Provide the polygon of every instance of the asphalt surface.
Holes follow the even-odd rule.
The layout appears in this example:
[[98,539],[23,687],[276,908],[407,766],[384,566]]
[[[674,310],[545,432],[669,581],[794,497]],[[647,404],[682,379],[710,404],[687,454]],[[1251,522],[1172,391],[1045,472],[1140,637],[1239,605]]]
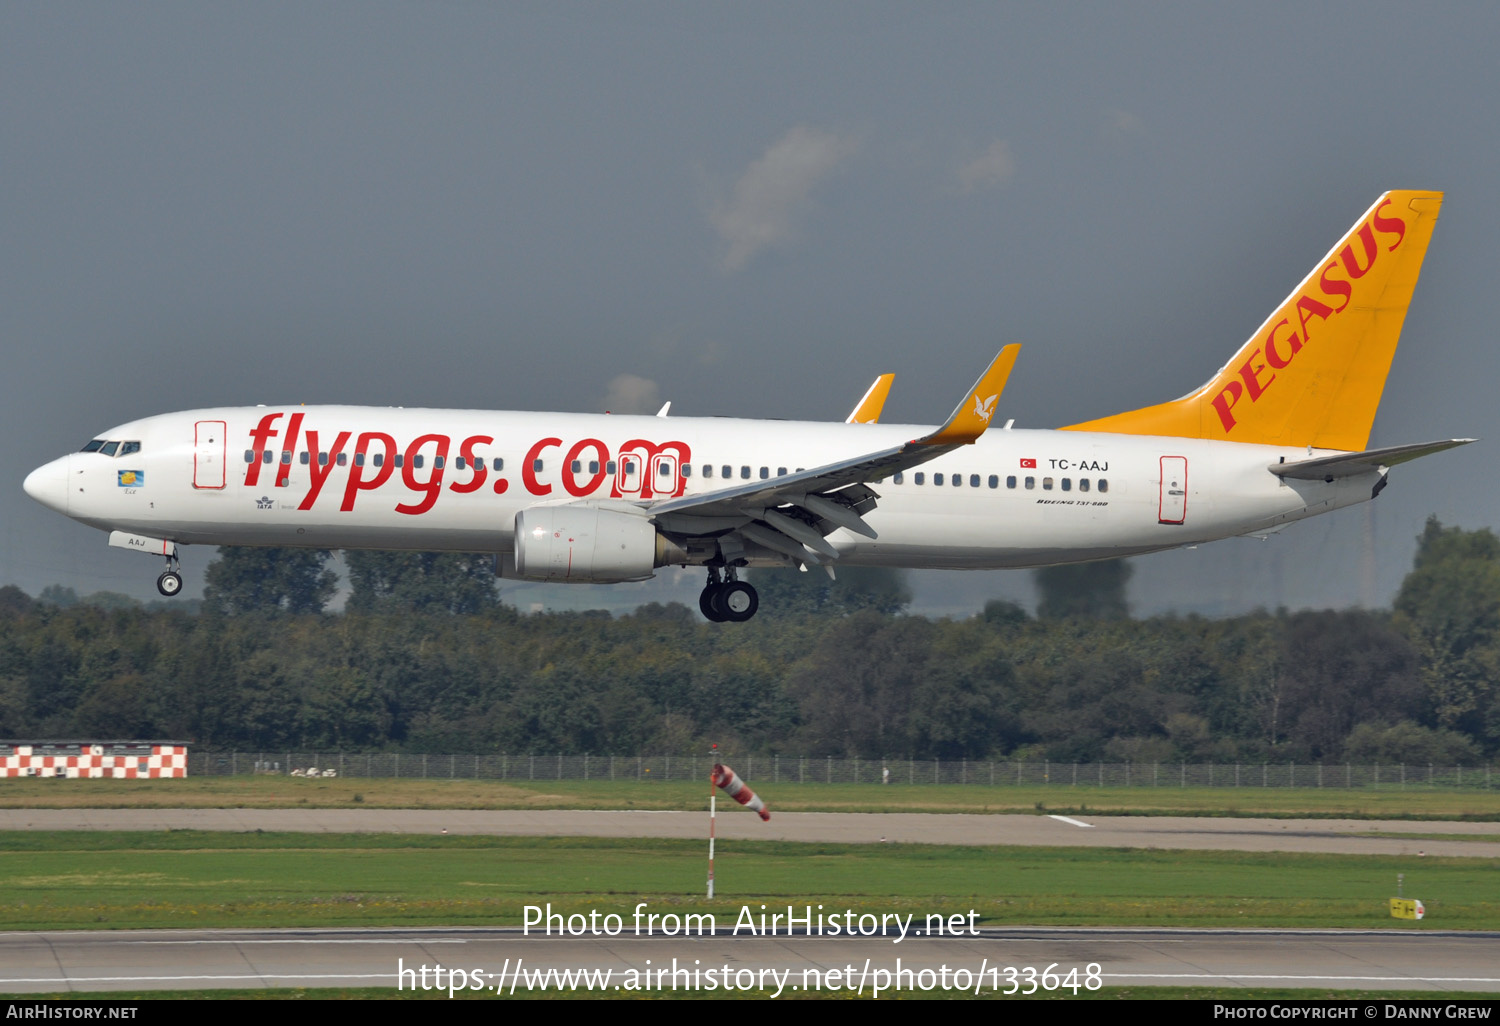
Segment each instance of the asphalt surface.
[[601,988],[691,989],[763,987],[789,995],[810,989],[850,991],[873,998],[878,987],[929,990],[943,987],[978,991],[1136,986],[1253,987],[1500,992],[1500,935],[1410,932],[980,929],[977,936],[765,936],[733,935],[726,920],[715,936],[634,936],[627,911],[618,936],[524,936],[516,929],[446,929],[0,933],[0,993],[29,993],[122,990],[321,987],[393,987],[409,987],[483,989],[500,996],[523,996],[550,972],[591,974],[574,985]]
[[[870,937],[804,929],[767,936],[721,916],[712,936],[637,934],[628,903],[615,910],[621,921],[555,927],[551,935],[510,929],[452,929],[40,932],[0,933],[0,993],[398,986],[402,986],[523,996],[532,985],[559,985],[558,973],[573,973],[573,985],[614,990],[753,988],[793,995],[807,989],[847,990],[871,997],[894,989],[993,991],[1130,986],[1253,987],[1500,992],[1500,934],[1418,931],[1217,931],[1059,928],[989,929],[925,936],[922,917]],[[1392,821],[982,815],[775,813],[769,823],[733,807],[717,818],[718,837],[807,841],[1086,846],[1500,857],[1500,824]],[[704,813],[620,811],[515,811],[342,809],[0,810],[0,830],[215,830],[702,838],[707,827]],[[1435,840],[1440,833],[1474,840]]]
[[[904,813],[775,813],[769,823],[735,806],[717,816],[719,838],[818,842],[1113,847],[1212,850],[1315,852],[1370,855],[1443,855],[1500,858],[1500,823],[1473,823],[1310,819],[1299,820],[1174,817],[1062,817],[1039,815],[951,815]],[[0,809],[0,830],[169,830],[438,833],[495,835],[706,838],[708,817],[703,812],[617,811],[318,809]],[[1473,840],[1438,840],[1433,835],[1460,835]]]

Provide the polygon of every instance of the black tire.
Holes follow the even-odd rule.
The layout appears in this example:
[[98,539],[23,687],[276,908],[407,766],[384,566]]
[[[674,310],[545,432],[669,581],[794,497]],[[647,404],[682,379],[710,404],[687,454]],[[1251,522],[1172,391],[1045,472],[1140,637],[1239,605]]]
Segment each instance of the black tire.
[[181,576],[177,573],[172,571],[166,571],[161,574],[157,581],[158,592],[166,597],[173,597],[180,593],[183,585]]
[[722,586],[717,597],[717,605],[724,619],[730,622],[745,622],[752,618],[758,609],[758,594],[752,585],[742,581],[733,581]]
[[699,601],[700,611],[705,618],[712,622],[724,622],[726,618],[718,606],[717,601],[723,585],[708,585],[701,591]]

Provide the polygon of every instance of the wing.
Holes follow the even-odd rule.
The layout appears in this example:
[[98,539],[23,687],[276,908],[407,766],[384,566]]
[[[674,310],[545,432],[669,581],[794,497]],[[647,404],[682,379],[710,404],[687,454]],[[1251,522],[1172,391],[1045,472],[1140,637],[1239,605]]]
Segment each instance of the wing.
[[838,553],[825,536],[842,527],[871,539],[877,534],[862,517],[877,505],[879,497],[868,485],[976,441],[986,430],[1021,347],[1013,343],[1001,350],[939,429],[904,444],[779,477],[648,504],[647,511],[664,531],[691,537],[716,535],[726,560],[747,541],[797,562],[814,564],[837,559]]
[[894,374],[888,373],[879,376],[873,383],[846,419],[845,423],[877,423],[894,380]]

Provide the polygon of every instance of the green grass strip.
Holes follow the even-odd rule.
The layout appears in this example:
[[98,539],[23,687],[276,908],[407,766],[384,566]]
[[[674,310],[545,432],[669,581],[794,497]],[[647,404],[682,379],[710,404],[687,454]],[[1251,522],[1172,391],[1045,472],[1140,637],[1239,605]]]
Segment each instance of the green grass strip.
[[[1105,849],[733,842],[718,849],[716,900],[704,899],[705,845],[685,840],[201,832],[172,831],[134,833],[22,832],[0,835],[0,929],[203,927],[473,926],[522,924],[523,906],[552,904],[554,911],[630,915],[641,901],[657,914],[712,913],[722,927],[732,926],[743,909],[785,912],[786,906],[924,915],[977,912],[982,925],[1047,925],[1500,930],[1500,870],[1491,859]],[[1428,917],[1419,924],[1390,919],[1386,908],[1399,873],[1406,873],[1405,894],[1423,899]]]

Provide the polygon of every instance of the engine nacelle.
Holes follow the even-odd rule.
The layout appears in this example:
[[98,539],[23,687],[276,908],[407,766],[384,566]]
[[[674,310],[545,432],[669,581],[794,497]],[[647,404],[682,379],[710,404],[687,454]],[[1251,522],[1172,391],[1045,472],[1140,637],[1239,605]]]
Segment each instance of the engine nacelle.
[[616,511],[578,506],[543,506],[522,510],[515,519],[514,561],[517,576],[528,579],[580,583],[614,583],[650,579],[658,562],[658,534],[650,519]]

